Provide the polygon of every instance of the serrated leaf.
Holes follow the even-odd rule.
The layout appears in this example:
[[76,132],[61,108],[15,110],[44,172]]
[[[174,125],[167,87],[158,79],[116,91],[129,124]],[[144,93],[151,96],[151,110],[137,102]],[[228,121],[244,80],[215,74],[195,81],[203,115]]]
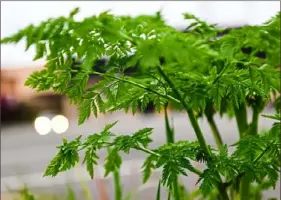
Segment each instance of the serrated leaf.
[[92,103],[93,104],[91,99],[84,99],[80,105],[78,107],[79,117],[78,121],[78,125],[80,125],[84,123],[90,116],[91,112],[91,108],[93,108],[92,105],[93,107]]
[[118,123],[118,120],[112,123],[107,124],[105,127],[102,132],[107,132],[109,130]]
[[77,7],[71,11],[69,15],[70,19],[71,18],[77,14],[78,14],[80,10],[79,7]]
[[96,153],[96,148],[93,146],[89,147],[88,147],[85,153],[85,158],[84,156],[83,164],[86,163],[86,168],[92,180],[94,177],[94,165],[97,165],[97,159],[99,159],[98,155]]
[[46,44],[44,43],[37,43],[36,46],[36,54],[34,58],[33,59],[34,61],[39,59],[43,57],[46,52]]
[[104,113],[105,111],[105,106],[104,108],[105,104],[101,96],[99,95],[97,95],[96,100],[98,108],[99,108],[99,112]]
[[156,40],[145,40],[139,45],[138,50],[140,53],[140,60],[139,62],[141,66],[145,68],[153,66],[157,66],[160,64],[159,59],[160,55],[160,51],[158,48]]
[[[207,169],[205,169],[201,177],[202,182],[199,188],[200,188],[201,191],[204,197],[205,197],[214,189],[216,189],[216,185],[218,181],[217,173],[211,170]],[[199,180],[200,182],[200,179]]]
[[118,153],[117,149],[112,149],[107,152],[109,152],[106,158],[106,161],[104,165],[105,171],[104,177],[107,177],[110,172],[116,172],[114,171],[119,170],[122,163],[122,159],[120,155]]
[[150,142],[152,142],[152,138],[151,140],[150,136],[152,133],[153,128],[143,128],[133,134],[132,139],[138,143],[142,144],[145,147],[147,147]]
[[222,56],[226,57],[227,58],[232,58],[234,54],[237,49],[237,45],[238,45],[236,38],[232,37],[229,37],[222,43],[221,48],[221,52]]
[[132,114],[135,115],[137,111],[138,107],[138,101],[133,101],[131,105],[132,107]]
[[149,103],[149,99],[148,95],[144,95],[142,99],[141,100],[141,109],[143,113],[147,107]]
[[44,173],[44,176],[55,176],[60,172],[62,172],[70,169],[76,165],[79,161],[78,148],[80,146],[81,142],[80,143],[81,136],[80,136],[69,142],[65,139],[63,139],[63,145],[59,146],[59,151],[56,156],[52,159],[50,163],[47,167]]
[[143,171],[142,169],[143,179],[143,183],[146,183],[150,177],[153,169],[155,169],[155,157],[151,155],[148,157],[147,157],[142,167]]
[[95,117],[97,118],[97,107],[95,101],[92,101],[91,105],[91,109]]
[[278,113],[274,115],[262,115],[263,117],[273,119],[279,121],[281,120],[280,113]]

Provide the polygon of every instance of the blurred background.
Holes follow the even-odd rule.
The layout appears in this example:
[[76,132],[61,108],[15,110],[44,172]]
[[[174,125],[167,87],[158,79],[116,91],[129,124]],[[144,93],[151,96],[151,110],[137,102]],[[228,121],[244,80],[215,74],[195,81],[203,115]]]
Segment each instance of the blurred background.
[[[155,128],[152,148],[165,143],[164,114],[155,113],[152,106],[143,114],[139,113],[134,117],[129,114],[118,112],[101,116],[97,119],[91,118],[83,125],[77,127],[77,111],[64,96],[58,96],[49,91],[38,94],[33,90],[24,86],[24,82],[31,73],[43,67],[44,60],[33,62],[34,49],[24,52],[24,42],[17,45],[1,45],[1,52],[1,187],[1,198],[9,199],[8,190],[20,190],[24,184],[33,190],[39,193],[60,195],[66,193],[66,187],[69,183],[78,194],[83,190],[81,180],[87,184],[96,199],[106,200],[102,191],[106,190],[109,198],[113,196],[112,181],[111,177],[105,180],[103,178],[102,160],[106,157],[106,152],[100,152],[101,163],[96,170],[96,179],[91,181],[82,166],[78,166],[74,169],[55,178],[41,178],[45,167],[56,152],[55,146],[61,143],[62,136],[71,139],[81,134],[86,135],[100,130],[105,124],[119,119],[119,124],[113,129],[118,132],[129,133],[145,126]],[[161,9],[164,17],[170,25],[182,30],[187,26],[182,17],[182,12],[189,12],[211,23],[215,23],[223,27],[234,28],[248,24],[260,24],[280,11],[280,1],[217,2],[213,1],[206,2],[202,1],[196,2],[159,1],[127,2],[117,1],[73,2],[47,2],[1,1],[1,38],[14,33],[32,23],[37,25],[41,20],[68,14],[73,8],[80,7],[81,12],[78,16],[82,18],[90,15],[97,14],[110,8],[113,14],[124,15],[152,14]],[[133,192],[138,200],[145,198],[149,200],[154,198],[160,172],[155,172],[151,180],[143,186],[141,182],[141,165],[145,158],[144,154],[133,151],[130,155],[124,156],[124,161],[121,171],[122,182],[126,193]],[[195,139],[185,114],[170,110],[176,132],[176,139]],[[237,129],[233,120],[221,119],[217,116],[220,130],[224,141],[230,145],[238,139]],[[200,123],[203,127],[208,142],[214,144],[210,129],[206,122],[203,118]],[[189,190],[194,189],[195,175],[184,179]],[[261,118],[261,129],[270,128],[272,121]],[[280,197],[279,186],[276,191],[271,191],[265,194],[265,197]],[[265,111],[267,114],[272,113],[273,109],[269,106]],[[91,84],[97,81],[93,76]]]

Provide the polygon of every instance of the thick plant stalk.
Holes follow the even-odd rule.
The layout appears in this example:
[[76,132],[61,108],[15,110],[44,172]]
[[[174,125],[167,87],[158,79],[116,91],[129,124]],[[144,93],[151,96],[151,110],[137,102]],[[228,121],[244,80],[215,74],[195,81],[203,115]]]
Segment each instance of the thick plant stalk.
[[213,116],[208,116],[207,119],[212,131],[213,135],[214,138],[217,146],[219,149],[223,144],[223,142],[221,136],[214,120]]
[[173,190],[174,200],[181,200],[179,192],[179,188],[178,181],[175,181],[174,185],[173,183]]
[[[247,115],[246,104],[244,103],[242,104],[241,104],[239,108],[235,109],[235,116],[239,132],[240,138],[242,138],[246,136],[245,134],[248,128]],[[248,200],[250,195],[250,184],[247,175],[243,176],[240,183],[239,192],[240,200]]]
[[208,105],[206,109],[205,110],[205,115],[210,126],[212,131],[213,135],[214,138],[218,148],[220,148],[223,144],[223,142],[220,134],[216,124],[214,120],[214,115],[212,105]]
[[188,115],[192,126],[194,130],[200,145],[200,146],[209,158],[211,155],[211,154],[208,147],[207,146],[205,139],[199,125],[197,120],[192,110],[187,108],[186,107],[186,111]]
[[[236,117],[237,124],[239,129],[240,137],[241,138],[246,136],[245,133],[249,126],[247,122],[247,117],[246,106],[244,103],[242,107],[235,113]],[[249,179],[246,174],[244,177],[242,177],[240,185],[240,198],[241,200],[245,200],[249,199],[250,193],[250,183]],[[257,135],[258,133],[258,124],[259,116],[260,112],[259,105],[253,105],[253,109],[252,120],[250,127],[251,129],[249,133],[251,135]]]
[[122,200],[122,190],[121,186],[120,177],[119,170],[116,170],[113,174],[114,178],[114,182],[115,196],[115,200]]
[[259,134],[258,133],[258,125],[259,115],[260,113],[258,108],[257,107],[253,107],[253,113],[252,117],[251,130],[250,134],[253,135]]
[[193,128],[197,137],[200,146],[207,155],[208,157],[211,155],[208,148],[204,137],[199,125],[195,116],[192,110],[188,108],[188,106],[175,86],[168,76],[165,73],[160,66],[158,66],[158,70],[159,72],[172,89],[175,94],[180,101],[188,115]]
[[[122,190],[121,186],[120,177],[119,169],[118,169],[113,172],[114,186],[115,200],[122,200]],[[110,148],[108,146],[107,150],[109,154],[110,151]]]
[[167,103],[164,107],[165,124],[166,132],[166,139],[167,143],[173,143],[175,142],[174,137],[174,131],[172,127],[170,125],[168,114],[168,105]]
[[[211,104],[208,104],[205,110],[205,115],[210,126],[213,134],[213,136],[215,140],[217,147],[220,148],[223,146],[223,142],[217,126],[214,120],[214,110]],[[230,187],[230,196],[232,200],[235,194],[235,192],[233,187]]]
[[[249,199],[250,193],[250,187],[251,185],[249,179],[247,175],[246,175],[242,178],[240,188],[240,198],[241,200],[245,200]],[[253,105],[253,110],[251,126],[251,131],[248,133],[251,135],[257,135],[258,133],[258,125],[259,113],[259,109],[256,104],[254,107]]]
[[159,181],[158,186],[156,198],[156,200],[161,200],[161,181]]
[[248,129],[248,124],[247,115],[246,104],[244,103],[242,104],[241,104],[239,108],[235,108],[235,116],[239,132],[240,138],[244,138],[243,137],[244,132]]
[[171,200],[171,193],[169,192],[167,200]]
[[[166,137],[167,143],[173,143],[175,142],[174,137],[174,131],[172,127],[170,125],[168,114],[168,104],[169,103],[165,104],[164,109],[165,123],[166,133]],[[178,181],[178,177],[176,177],[176,180],[173,186],[173,191],[174,199],[176,200],[180,200],[179,189]]]
[[[180,101],[186,111],[188,115],[192,126],[194,130],[201,148],[204,151],[208,158],[209,159],[211,158],[211,154],[209,149],[207,145],[204,137],[200,127],[196,118],[192,110],[190,109],[189,108],[187,104],[182,97],[182,96],[173,83],[167,75],[166,75],[161,66],[158,66],[158,70],[161,75],[164,79],[169,85],[172,89],[175,94]],[[219,184],[218,182],[218,189],[222,200],[229,200],[229,199],[226,188],[224,186],[223,188],[223,183],[221,179]]]

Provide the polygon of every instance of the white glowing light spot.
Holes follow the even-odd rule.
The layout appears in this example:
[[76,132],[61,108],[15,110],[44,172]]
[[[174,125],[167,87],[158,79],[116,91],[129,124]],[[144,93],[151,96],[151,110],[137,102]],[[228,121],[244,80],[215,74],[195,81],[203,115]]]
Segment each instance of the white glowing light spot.
[[34,123],[34,127],[36,131],[39,135],[47,135],[51,130],[51,122],[49,118],[41,116],[36,118]]
[[53,130],[58,134],[61,134],[67,131],[69,127],[69,122],[67,118],[61,115],[56,115],[58,116],[53,117],[51,121],[51,125]]

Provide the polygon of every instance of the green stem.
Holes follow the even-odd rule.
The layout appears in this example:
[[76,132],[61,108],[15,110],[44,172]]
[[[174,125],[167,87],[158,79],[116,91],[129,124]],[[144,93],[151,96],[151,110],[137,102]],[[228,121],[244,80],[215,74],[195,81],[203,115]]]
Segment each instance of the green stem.
[[166,99],[171,100],[177,103],[179,103],[181,102],[177,99],[169,95],[167,95],[160,93],[159,92],[154,90],[151,88],[136,82],[130,80],[124,79],[114,76],[102,73],[96,72],[92,72],[92,74],[94,74],[98,75],[112,78],[120,81],[123,82],[129,83],[133,85],[148,91],[162,97]]
[[115,195],[115,200],[122,200],[122,190],[121,186],[120,177],[119,170],[117,170],[113,173],[114,179]]
[[168,199],[169,200],[171,200],[171,192],[169,190]]
[[249,178],[246,173],[242,178],[241,181],[239,190],[240,190],[239,194],[240,198],[240,200],[246,200],[250,199],[250,183]]
[[[254,159],[253,164],[257,163],[270,149],[270,146],[269,146]],[[235,179],[236,180],[238,180],[242,178],[246,175],[245,172],[241,172]],[[230,186],[235,182],[232,180],[224,184],[226,188],[227,187]]]
[[[149,154],[159,157],[160,157],[160,154],[155,153],[155,152],[144,147],[139,146],[137,149]],[[191,167],[193,168],[189,170],[191,171],[198,175],[199,176],[201,176],[203,173],[198,169],[194,167]]]
[[174,137],[174,131],[172,127],[171,127],[169,122],[168,111],[167,112],[168,106],[168,102],[166,105],[165,103],[164,110],[165,121],[166,133],[166,137],[167,143],[173,143],[175,142]]
[[194,130],[200,145],[200,146],[204,152],[205,152],[208,158],[208,160],[211,156],[211,154],[209,148],[208,148],[204,137],[197,120],[192,110],[190,109],[186,109],[187,112],[192,126]]
[[160,200],[161,198],[161,180],[159,180],[158,187],[157,191],[156,200]]
[[253,135],[257,135],[258,133],[258,127],[259,113],[260,113],[258,108],[254,107],[253,108],[253,113],[252,117],[251,130],[250,134]]
[[[122,191],[120,179],[119,169],[118,169],[113,172],[114,184],[115,200],[122,200]],[[108,146],[107,149],[107,150],[109,154],[111,150]]]
[[230,199],[234,200],[235,198],[235,192],[234,187],[230,187],[229,191],[230,189]]
[[[244,103],[242,107],[235,113],[236,117],[237,124],[239,129],[240,137],[241,138],[245,137],[246,135],[245,133],[248,128],[247,115],[246,109],[246,105]],[[249,199],[250,193],[250,188],[251,184],[247,175],[245,174],[244,174],[241,179],[240,188],[240,196],[241,200],[245,200]],[[258,123],[260,110],[259,109],[257,106],[253,106],[253,110],[252,121],[250,126],[251,130],[249,133],[249,134],[254,135],[258,134]],[[261,156],[263,155],[262,153]]]
[[213,105],[208,105],[207,109],[205,111],[205,115],[210,126],[212,131],[213,135],[214,138],[218,148],[221,148],[219,147],[223,146],[223,142],[220,134],[216,124],[213,117],[212,106]]
[[209,124],[212,130],[213,136],[216,142],[218,148],[221,148],[223,146],[223,142],[220,134],[215,122],[212,115],[211,117],[210,115],[210,119],[208,116],[207,119]]
[[179,91],[178,91],[173,83],[165,73],[161,67],[162,66],[158,66],[158,70],[159,72],[172,89],[175,94],[186,111],[189,117],[191,123],[196,135],[199,142],[200,146],[204,152],[205,152],[208,157],[211,155],[206,143],[205,139],[199,125],[195,116],[192,110],[188,108],[188,106]]
[[[201,148],[205,153],[209,160],[210,158],[211,160],[211,153],[207,145],[204,137],[197,120],[192,110],[190,109],[189,108],[186,102],[176,87],[167,75],[166,75],[161,66],[158,66],[158,70],[161,75],[171,88],[175,94],[176,96],[180,101],[187,113],[189,117],[191,123],[196,135]],[[220,186],[218,187],[220,194],[220,195],[223,199],[224,200],[229,200],[229,198],[227,192],[225,188]],[[219,184],[223,186],[222,181],[222,179]],[[220,177],[219,173],[218,176]]]
[[270,149],[269,145],[263,152],[261,152],[253,162],[253,164],[254,164],[260,160],[267,152],[267,151],[271,150]]
[[[242,178],[240,188],[240,196],[241,200],[245,200],[249,199],[250,195],[250,187],[251,185],[249,179],[247,175],[246,175]],[[259,112],[259,108],[256,106],[253,107],[253,112],[251,126],[251,131],[248,133],[252,135],[257,135],[258,131],[258,126]],[[244,123],[246,123],[245,120]],[[262,153],[261,157],[263,155]],[[246,135],[241,135],[244,136]],[[258,158],[259,160],[259,157]]]
[[[239,131],[240,138],[242,138],[246,136],[245,134],[248,127],[247,115],[246,104],[244,103],[240,105],[240,107],[235,109],[235,116],[237,124]],[[248,179],[247,175],[244,175],[241,180],[239,191],[241,200],[248,200],[250,197],[250,186],[249,177]]]
[[[161,155],[153,151],[142,146],[139,146],[135,149],[140,150],[146,153],[153,155],[157,157],[160,157]],[[189,170],[191,171],[198,175],[199,176],[201,176],[203,173],[198,169],[194,167],[193,167]],[[109,142],[105,142],[105,144],[110,146],[113,144]]]
[[[173,143],[175,142],[174,137],[174,131],[172,127],[170,125],[168,114],[168,103],[166,103],[164,107],[165,124],[166,130],[166,137],[167,143]],[[178,175],[176,178],[175,184],[174,182],[173,189],[174,199],[176,200],[180,200],[179,189]],[[196,172],[195,170],[195,173],[198,173],[198,171]]]
[[[152,89],[138,83],[132,81],[109,75],[102,73],[97,72],[93,72],[93,74],[97,74],[97,75],[109,77],[114,79],[129,83],[136,86],[144,89],[158,95],[170,100],[171,100],[177,103],[181,103],[181,101],[171,96],[162,94]],[[197,137],[199,141],[200,145],[202,145],[202,149],[207,153],[207,156],[211,156],[210,155],[209,149],[208,149],[204,138],[200,128],[196,119],[194,115],[192,110],[188,110],[189,115],[191,123],[195,130]],[[150,150],[143,147],[138,147],[138,149],[150,154],[158,156],[160,156],[160,155]],[[198,176],[199,175],[203,173],[197,169],[194,168],[194,174],[195,172]],[[184,101],[185,107],[186,109],[187,107],[187,105]],[[201,144],[200,142],[201,140]]]
[[227,67],[224,67],[221,71],[217,76],[213,82],[214,85],[224,73],[226,71]]
[[[212,130],[212,132],[216,142],[218,148],[221,148],[223,145],[222,139],[218,129],[216,125],[212,114],[211,116],[210,113],[205,113],[206,116],[209,124]],[[226,191],[226,188],[222,186],[224,184],[220,184],[219,188],[220,187],[221,187],[220,191]],[[228,199],[228,196],[226,192],[224,193],[220,194],[225,196],[221,198],[223,199],[222,200],[226,199],[227,197]]]
[[247,116],[246,104],[244,103],[242,104],[241,104],[239,108],[235,108],[235,116],[239,132],[240,138],[243,138],[243,135],[245,131],[246,131],[248,127]]
[[227,195],[227,190],[223,183],[220,183],[218,187],[219,191],[220,195],[219,193],[220,197],[220,200],[230,200],[228,194]]
[[174,183],[173,186],[173,190],[174,200],[180,200],[180,197],[178,183],[178,177],[177,179]]
[[149,154],[159,157],[160,157],[160,154],[158,154],[151,150],[144,147],[139,146],[137,149]]

